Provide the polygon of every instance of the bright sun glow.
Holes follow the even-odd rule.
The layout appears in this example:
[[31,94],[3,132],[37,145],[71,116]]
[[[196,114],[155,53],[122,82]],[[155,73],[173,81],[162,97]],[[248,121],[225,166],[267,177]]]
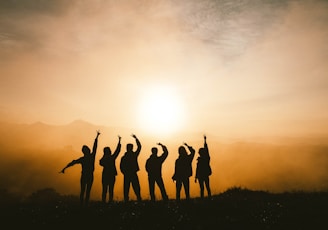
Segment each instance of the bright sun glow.
[[142,129],[150,133],[162,134],[166,134],[171,133],[178,130],[182,126],[183,116],[183,105],[180,100],[179,96],[175,90],[169,87],[159,86],[153,86],[146,90],[143,95],[139,109],[139,122]]

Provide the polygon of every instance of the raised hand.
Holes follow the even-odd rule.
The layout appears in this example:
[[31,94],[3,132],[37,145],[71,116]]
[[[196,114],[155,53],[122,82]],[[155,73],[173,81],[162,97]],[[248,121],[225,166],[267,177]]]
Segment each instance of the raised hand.
[[132,137],[136,139],[137,139],[136,135],[135,134],[131,134]]
[[101,134],[99,129],[98,131],[97,129],[97,137]]
[[118,136],[119,140],[121,140],[121,136],[119,134]]

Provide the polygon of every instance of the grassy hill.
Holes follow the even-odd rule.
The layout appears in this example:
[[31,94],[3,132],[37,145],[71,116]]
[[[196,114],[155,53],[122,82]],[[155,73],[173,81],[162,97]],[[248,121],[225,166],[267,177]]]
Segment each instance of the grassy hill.
[[95,200],[91,201],[88,207],[81,207],[77,196],[62,196],[52,189],[41,190],[20,201],[12,196],[11,198],[3,192],[1,201],[3,209],[2,216],[4,223],[12,228],[19,227],[30,227],[43,229],[68,228],[94,229],[99,227],[111,229],[227,229],[326,229],[328,225],[328,192],[300,192],[272,193],[260,191],[255,191],[234,187],[220,194],[215,195],[210,199],[195,198],[178,202],[174,200],[153,202],[146,200],[139,202],[131,201],[126,203],[122,201],[105,204]]

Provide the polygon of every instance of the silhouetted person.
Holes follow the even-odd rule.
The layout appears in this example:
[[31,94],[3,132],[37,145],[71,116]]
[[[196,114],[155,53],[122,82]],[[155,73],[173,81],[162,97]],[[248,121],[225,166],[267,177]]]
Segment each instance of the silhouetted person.
[[94,165],[98,142],[98,135],[99,137],[100,133],[98,130],[97,133],[96,137],[94,141],[92,152],[90,152],[90,148],[86,145],[83,145],[82,150],[82,154],[83,152],[84,156],[72,161],[72,162],[68,163],[61,171],[61,173],[65,173],[66,168],[70,167],[76,164],[81,164],[82,168],[80,180],[80,201],[82,205],[84,205],[82,204],[88,205],[89,199],[94,177]]
[[183,185],[185,193],[186,199],[190,199],[189,182],[189,177],[192,176],[192,161],[194,157],[195,153],[195,151],[192,147],[185,143],[184,142],[185,147],[186,145],[190,152],[189,156],[184,146],[180,146],[178,150],[179,154],[179,156],[175,162],[175,171],[173,176],[172,177],[173,181],[176,181],[176,200],[180,201],[180,194],[182,186]]
[[157,156],[158,150],[155,146],[151,150],[152,153],[146,162],[146,170],[148,174],[149,189],[150,195],[152,201],[155,201],[155,184],[156,182],[161,192],[162,198],[164,200],[168,200],[168,196],[167,195],[162,177],[162,165],[168,155],[168,151],[165,145],[158,143],[162,148],[163,152],[161,156]]
[[118,156],[120,152],[121,148],[121,137],[119,136],[117,137],[119,138],[118,143],[116,149],[112,155],[110,147],[106,146],[103,150],[104,153],[102,158],[100,159],[99,163],[102,167],[103,165],[102,178],[102,199],[103,203],[106,203],[106,199],[107,193],[108,191],[109,197],[109,202],[113,201],[114,189],[115,182],[117,173],[116,164],[116,159]]
[[199,156],[197,159],[196,171],[195,182],[198,180],[200,187],[200,197],[203,198],[204,196],[204,184],[205,184],[207,192],[209,199],[211,196],[211,191],[210,186],[209,177],[212,173],[212,171],[210,165],[210,157],[208,147],[206,140],[206,136],[204,134],[204,147],[200,148],[199,151]]
[[138,201],[141,201],[140,186],[139,179],[137,173],[139,171],[138,158],[139,155],[141,150],[141,146],[140,142],[137,137],[133,134],[132,133],[132,137],[135,139],[137,146],[137,150],[133,152],[133,144],[129,142],[126,146],[126,151],[124,155],[121,159],[120,165],[120,169],[124,176],[123,189],[124,197],[124,201],[129,201],[129,193],[131,183]]

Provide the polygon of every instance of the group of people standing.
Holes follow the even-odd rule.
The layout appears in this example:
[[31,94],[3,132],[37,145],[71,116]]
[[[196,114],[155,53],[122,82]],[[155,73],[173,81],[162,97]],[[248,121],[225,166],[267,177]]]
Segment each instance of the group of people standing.
[[[120,161],[120,170],[124,177],[123,185],[124,201],[129,201],[129,194],[131,185],[138,201],[142,201],[140,190],[140,185],[137,172],[140,170],[138,162],[138,157],[141,151],[141,144],[136,135],[132,134],[132,136],[135,140],[137,148],[134,152],[132,143],[126,144],[126,150]],[[99,131],[97,131],[92,150],[86,145],[82,145],[82,150],[83,156],[68,163],[60,172],[64,173],[67,168],[77,164],[81,164],[82,170],[80,180],[80,200],[81,204],[87,205],[90,199],[90,194],[94,178],[95,159],[98,143]],[[186,143],[178,148],[179,157],[175,160],[175,167],[172,179],[176,185],[176,200],[180,200],[181,189],[184,188],[186,199],[190,199],[190,186],[189,179],[193,174],[192,164],[195,154],[194,148]],[[162,176],[162,165],[168,156],[168,151],[166,146],[161,143],[156,143],[163,151],[161,155],[158,155],[158,147],[151,147],[151,154],[145,164],[145,168],[148,174],[148,179],[150,199],[155,202],[155,183],[159,187],[163,200],[168,200],[168,196],[164,184]],[[103,150],[103,156],[98,163],[103,167],[102,174],[102,201],[106,203],[107,194],[109,194],[108,202],[113,201],[114,187],[117,174],[116,164],[116,160],[121,150],[121,137],[118,135],[118,142],[115,150],[112,154],[110,147],[106,146]],[[199,155],[197,162],[195,177],[195,182],[198,181],[200,188],[200,197],[204,199],[204,188],[206,187],[208,197],[211,197],[211,193],[209,177],[212,173],[210,162],[210,157],[205,134],[204,137],[204,146],[198,150]]]

